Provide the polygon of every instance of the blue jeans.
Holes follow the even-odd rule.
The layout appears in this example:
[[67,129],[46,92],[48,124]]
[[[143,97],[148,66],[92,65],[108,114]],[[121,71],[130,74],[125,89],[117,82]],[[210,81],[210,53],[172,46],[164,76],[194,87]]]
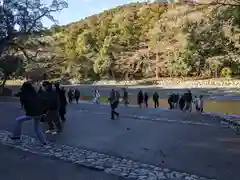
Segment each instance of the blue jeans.
[[16,125],[13,132],[13,137],[19,137],[21,136],[22,122],[33,120],[34,120],[34,129],[36,134],[38,138],[41,143],[46,143],[46,138],[40,125],[41,116],[32,117],[30,116],[22,116],[16,119]]

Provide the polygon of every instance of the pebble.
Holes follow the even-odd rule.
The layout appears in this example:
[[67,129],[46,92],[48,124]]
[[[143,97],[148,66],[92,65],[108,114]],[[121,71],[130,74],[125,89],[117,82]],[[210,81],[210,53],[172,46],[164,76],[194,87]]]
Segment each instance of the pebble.
[[82,165],[102,170],[107,173],[113,174],[125,178],[132,178],[140,180],[213,180],[204,177],[200,177],[186,173],[173,171],[165,168],[163,169],[156,166],[152,165],[145,164],[131,160],[111,156],[106,154],[90,151],[86,149],[82,149],[65,145],[54,143],[50,143],[48,147],[40,145],[36,139],[28,136],[22,136],[22,142],[15,143],[7,137],[12,133],[4,130],[0,130],[0,143],[12,147],[36,154],[40,155],[44,154],[48,156],[56,157],[63,160],[70,161],[73,163]]

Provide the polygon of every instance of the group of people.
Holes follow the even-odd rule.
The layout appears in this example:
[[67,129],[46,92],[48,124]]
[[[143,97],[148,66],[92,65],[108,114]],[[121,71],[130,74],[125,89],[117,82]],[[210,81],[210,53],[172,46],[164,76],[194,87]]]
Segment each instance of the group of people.
[[[62,132],[62,125],[66,120],[65,116],[66,112],[67,101],[64,88],[60,88],[59,83],[53,84],[47,81],[44,81],[38,91],[31,82],[25,82],[22,86],[19,93],[15,94],[20,98],[21,105],[25,112],[25,115],[20,117],[16,119],[16,124],[13,132],[10,138],[14,140],[20,139],[21,135],[21,127],[23,122],[27,121],[34,120],[34,129],[40,142],[45,145],[47,143],[45,133],[58,134]],[[48,124],[48,128],[44,134],[42,127],[40,126],[40,122],[44,122]]]
[[[144,106],[148,108],[148,104],[149,96],[147,92],[142,93],[144,92],[141,90],[138,92],[137,101],[137,102],[140,108],[141,108],[143,103],[144,104],[146,105]],[[154,92],[152,98],[154,103],[154,107],[156,108],[159,107],[159,94],[156,92]]]
[[170,109],[174,109],[179,107],[182,111],[188,111],[190,112],[195,108],[196,111],[199,112],[203,112],[203,97],[201,94],[198,98],[196,95],[193,99],[192,94],[190,90],[189,90],[181,96],[178,94],[173,93],[169,96],[168,101],[169,107]]
[[[63,124],[66,120],[65,116],[66,112],[66,108],[67,104],[72,102],[74,98],[78,104],[80,97],[80,91],[77,89],[74,90],[70,89],[67,94],[68,100],[67,102],[66,93],[64,86],[60,88],[60,84],[58,83],[53,84],[48,81],[44,81],[38,90],[35,88],[31,82],[25,82],[22,86],[19,93],[15,96],[19,97],[22,107],[25,111],[25,115],[20,117],[16,119],[16,125],[12,134],[11,139],[14,140],[20,139],[21,135],[21,129],[22,123],[26,121],[33,120],[34,122],[34,129],[40,142],[43,144],[47,143],[45,134],[58,134],[62,132]],[[191,111],[193,106],[195,106],[197,112],[203,112],[203,96],[193,98],[190,90],[181,96],[174,93],[169,96],[168,101],[170,109],[178,108],[178,107],[182,110],[186,110]],[[111,113],[111,119],[119,118],[119,114],[116,110],[120,102],[121,95],[118,90],[112,89],[108,98],[110,103]],[[137,97],[137,101],[140,108],[144,103],[147,108],[148,104],[149,97],[148,93],[140,90]],[[123,87],[123,94],[122,99],[125,106],[128,106],[129,102],[127,89]],[[155,108],[159,107],[159,94],[155,91],[152,96]],[[99,103],[100,94],[98,90],[99,89],[95,89],[93,95],[94,103]],[[48,128],[44,134],[42,127],[40,126],[40,122],[43,122],[47,124]]]

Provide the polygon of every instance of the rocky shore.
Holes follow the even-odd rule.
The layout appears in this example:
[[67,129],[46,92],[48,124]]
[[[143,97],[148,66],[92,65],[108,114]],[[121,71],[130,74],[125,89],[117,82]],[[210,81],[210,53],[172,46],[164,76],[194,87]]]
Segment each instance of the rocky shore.
[[236,79],[215,79],[195,80],[180,79],[168,78],[164,78],[157,81],[155,80],[149,80],[129,81],[98,81],[93,83],[93,84],[98,85],[125,85],[130,86],[143,85],[159,87],[186,88],[219,88],[217,87],[224,88],[240,88],[240,80]]
[[[64,82],[62,82],[62,84],[67,85],[71,84],[72,85],[84,84],[104,86],[142,86],[157,87],[178,88],[240,88],[240,79],[231,79],[221,78],[211,79],[197,80],[186,78],[181,78],[183,79],[177,78],[163,78],[158,80],[154,79],[135,80],[127,81],[104,80],[96,81],[85,81],[79,82],[74,80],[70,80],[68,83]],[[8,82],[7,80],[7,85],[19,85],[23,83],[23,81],[19,80],[9,80]]]

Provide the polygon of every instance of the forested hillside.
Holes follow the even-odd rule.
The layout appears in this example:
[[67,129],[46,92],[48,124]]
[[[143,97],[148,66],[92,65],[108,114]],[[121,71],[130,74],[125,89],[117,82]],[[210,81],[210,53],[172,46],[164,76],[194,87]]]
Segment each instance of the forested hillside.
[[164,5],[160,3],[135,3],[118,7],[87,18],[83,20],[61,27],[55,27],[51,29],[51,35],[43,37],[46,44],[45,49],[51,52],[46,56],[42,56],[39,60],[38,66],[44,66],[52,78],[69,78],[78,80],[87,79],[102,79],[104,78],[120,80],[125,79],[133,79],[188,76],[193,77],[208,77],[231,76],[239,75],[240,71],[240,6],[202,5],[180,5],[174,4],[168,5]]

